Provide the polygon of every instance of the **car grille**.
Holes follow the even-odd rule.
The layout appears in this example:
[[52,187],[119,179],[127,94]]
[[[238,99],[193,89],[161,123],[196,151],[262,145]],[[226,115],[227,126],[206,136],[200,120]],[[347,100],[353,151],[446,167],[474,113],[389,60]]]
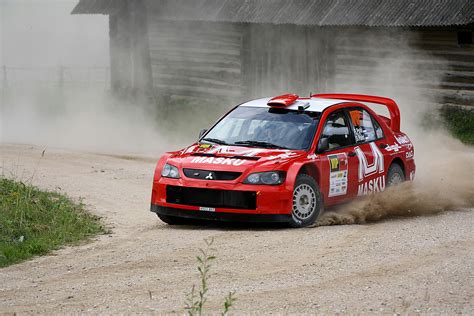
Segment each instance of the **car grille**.
[[256,192],[250,191],[219,190],[215,189],[194,188],[168,185],[166,188],[166,201],[169,203],[187,205],[208,207],[221,208],[246,209],[256,209]]
[[203,170],[197,169],[192,169],[184,168],[183,171],[186,176],[186,177],[195,179],[208,180],[226,180],[228,181],[237,179],[241,174],[240,172],[218,171]]

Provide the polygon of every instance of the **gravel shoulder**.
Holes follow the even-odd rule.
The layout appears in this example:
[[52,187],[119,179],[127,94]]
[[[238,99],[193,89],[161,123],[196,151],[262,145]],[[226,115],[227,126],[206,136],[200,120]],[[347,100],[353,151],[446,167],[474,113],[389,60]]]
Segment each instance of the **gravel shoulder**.
[[474,219],[472,210],[442,213],[438,215],[388,220],[366,225],[331,226],[302,229],[288,229],[265,227],[225,227],[221,226],[199,227],[194,226],[170,227],[161,222],[148,210],[155,159],[104,155],[70,150],[48,149],[42,158],[42,148],[23,145],[0,145],[0,172],[23,179],[32,178],[33,184],[46,189],[60,190],[77,199],[82,198],[92,212],[102,217],[113,230],[113,234],[99,237],[92,242],[80,246],[64,248],[49,255],[0,270],[0,313],[153,313],[183,312],[185,294],[198,282],[195,257],[205,238],[213,237],[217,259],[211,269],[209,311],[220,312],[224,296],[230,291],[236,291],[235,311],[239,313],[417,313],[474,313]]

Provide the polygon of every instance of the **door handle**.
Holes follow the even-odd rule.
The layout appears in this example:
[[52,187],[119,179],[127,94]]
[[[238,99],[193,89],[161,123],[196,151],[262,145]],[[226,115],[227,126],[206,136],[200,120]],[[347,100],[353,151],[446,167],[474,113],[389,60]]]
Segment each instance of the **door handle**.
[[382,143],[378,145],[380,146],[379,147],[383,149],[386,149],[384,148],[388,147],[388,145],[383,143]]
[[356,156],[356,153],[353,151],[349,152],[348,155],[349,157],[353,157]]

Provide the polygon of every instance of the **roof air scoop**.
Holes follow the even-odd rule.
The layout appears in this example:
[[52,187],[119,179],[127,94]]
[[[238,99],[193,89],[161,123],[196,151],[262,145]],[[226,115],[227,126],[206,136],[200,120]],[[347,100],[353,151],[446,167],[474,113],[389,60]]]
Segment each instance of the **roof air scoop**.
[[299,97],[298,95],[294,94],[287,94],[283,95],[277,96],[268,101],[267,105],[273,107],[286,107],[291,105],[296,102],[296,101]]

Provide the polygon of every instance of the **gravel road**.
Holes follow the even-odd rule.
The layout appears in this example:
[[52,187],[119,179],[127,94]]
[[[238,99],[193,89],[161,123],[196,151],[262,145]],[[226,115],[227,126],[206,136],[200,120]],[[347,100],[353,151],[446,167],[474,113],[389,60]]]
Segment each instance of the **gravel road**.
[[41,159],[42,148],[22,145],[0,145],[0,168],[8,177],[12,173],[23,179],[33,178],[32,182],[40,187],[64,192],[74,198],[82,198],[92,212],[101,216],[113,228],[113,234],[99,237],[84,245],[62,249],[52,254],[0,270],[0,313],[143,313],[183,313],[185,295],[198,280],[195,257],[205,238],[213,237],[216,259],[211,271],[208,311],[221,312],[224,296],[230,291],[236,291],[235,313],[242,313],[449,313],[474,314],[474,219],[472,210],[449,212],[428,216],[387,220],[364,225],[329,226],[301,229],[214,226],[208,227],[170,227],[161,222],[149,210],[149,203],[154,159],[105,155],[76,151],[48,149]]

